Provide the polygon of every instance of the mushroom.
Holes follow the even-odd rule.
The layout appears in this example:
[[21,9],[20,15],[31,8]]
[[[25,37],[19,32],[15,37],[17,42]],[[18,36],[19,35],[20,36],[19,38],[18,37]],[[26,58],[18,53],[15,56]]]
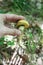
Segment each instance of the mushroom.
[[18,20],[17,27],[18,27],[22,25],[26,28],[27,28],[31,25],[27,22],[29,21],[24,20],[20,20],[19,22]]

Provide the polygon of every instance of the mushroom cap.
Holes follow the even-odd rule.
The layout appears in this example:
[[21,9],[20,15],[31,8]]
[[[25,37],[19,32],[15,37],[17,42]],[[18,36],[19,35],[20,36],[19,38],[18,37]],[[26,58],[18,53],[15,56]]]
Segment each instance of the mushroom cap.
[[21,26],[25,26],[23,27],[27,28],[31,25],[27,22],[29,21],[24,20],[20,20],[19,22],[18,20],[17,27]]

